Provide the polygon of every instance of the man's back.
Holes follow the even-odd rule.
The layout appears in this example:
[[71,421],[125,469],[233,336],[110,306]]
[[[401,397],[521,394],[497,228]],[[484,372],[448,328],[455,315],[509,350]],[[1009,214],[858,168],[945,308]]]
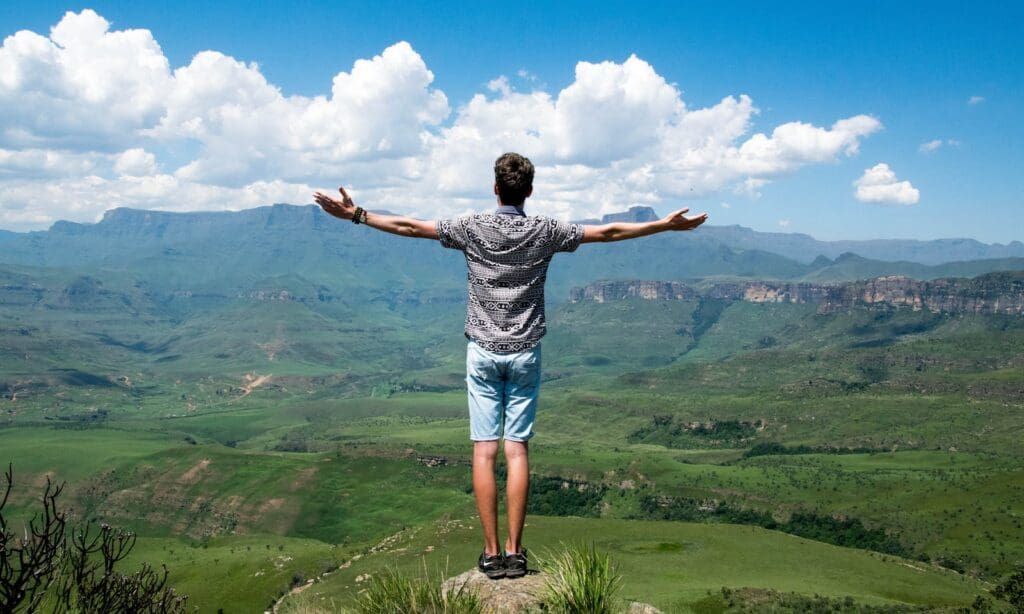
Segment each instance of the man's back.
[[467,262],[468,297],[465,334],[487,350],[498,352],[518,352],[535,346],[546,332],[544,312],[544,286],[548,266],[554,253],[561,251],[575,251],[584,235],[582,226],[542,216],[525,216],[520,208],[501,207],[498,213],[473,215],[437,222],[437,232],[442,246],[463,251]]

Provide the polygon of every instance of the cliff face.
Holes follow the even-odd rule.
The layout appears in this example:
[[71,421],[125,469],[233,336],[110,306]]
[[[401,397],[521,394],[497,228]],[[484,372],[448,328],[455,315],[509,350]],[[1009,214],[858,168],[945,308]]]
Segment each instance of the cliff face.
[[742,300],[750,302],[801,303],[820,303],[828,299],[829,293],[833,290],[834,286],[820,284],[752,281],[742,282],[715,284],[703,294],[709,298],[729,300]]
[[893,276],[839,284],[822,284],[755,281],[722,283],[713,285],[701,292],[678,282],[648,281],[615,281],[599,282],[571,290],[571,302],[590,300],[598,302],[634,297],[650,300],[695,300],[701,297],[722,300],[773,303],[816,304],[820,313],[843,311],[858,307],[875,308],[905,308],[943,313],[1024,314],[1024,270],[986,274],[972,279],[950,278],[920,281],[905,277]]
[[886,305],[920,310],[925,309],[933,312],[956,313],[1024,314],[1024,271],[986,274],[972,279],[949,278],[924,281],[892,276],[838,286],[843,290],[838,297],[822,304],[823,310],[834,310],[847,308],[858,305]]
[[610,281],[593,283],[581,288],[572,288],[570,298],[573,303],[587,300],[600,303],[632,297],[636,297],[648,300],[694,300],[700,297],[698,293],[693,289],[679,282],[655,281]]

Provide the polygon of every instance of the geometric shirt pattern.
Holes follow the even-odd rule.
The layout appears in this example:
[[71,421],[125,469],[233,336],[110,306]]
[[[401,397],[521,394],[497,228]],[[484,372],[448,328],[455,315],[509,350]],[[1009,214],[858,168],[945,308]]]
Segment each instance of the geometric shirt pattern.
[[445,248],[462,250],[466,258],[468,295],[465,335],[488,351],[505,353],[525,351],[537,345],[546,332],[544,290],[548,267],[554,254],[558,252],[573,252],[583,239],[583,226],[543,216],[526,216],[521,208],[501,205],[495,213],[469,215],[451,219],[438,220],[435,224],[440,243]]

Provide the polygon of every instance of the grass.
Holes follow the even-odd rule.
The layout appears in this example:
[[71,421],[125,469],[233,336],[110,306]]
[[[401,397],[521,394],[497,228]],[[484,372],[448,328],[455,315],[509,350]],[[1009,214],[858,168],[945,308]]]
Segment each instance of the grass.
[[[957,607],[986,584],[924,563],[841,549],[748,526],[634,521],[641,493],[718,502],[771,514],[782,522],[795,511],[855,519],[891,532],[924,558],[950,559],[984,580],[996,579],[1024,562],[1024,472],[1020,467],[1024,328],[1019,317],[941,316],[905,311],[820,314],[805,306],[738,303],[703,308],[688,302],[629,301],[553,306],[545,349],[547,375],[530,456],[534,473],[607,488],[594,520],[529,517],[538,543],[590,539],[619,563],[624,596],[641,596],[670,611],[685,611],[722,587],[846,598],[880,605],[900,603]],[[133,281],[111,278],[104,292],[68,296],[48,285],[39,310],[15,303],[0,305],[0,384],[0,462],[13,461],[21,485],[11,505],[22,510],[46,476],[69,480],[68,498],[80,509],[141,532],[138,560],[168,561],[173,577],[204,611],[237,600],[257,610],[291,587],[296,574],[305,580],[364,555],[304,592],[346,604],[367,585],[353,577],[385,569],[393,552],[371,548],[390,535],[433,562],[442,548],[470,562],[478,546],[475,525],[432,524],[436,518],[462,518],[470,508],[467,423],[462,377],[463,341],[457,336],[463,307],[383,295],[355,310],[347,297],[286,303],[194,297],[165,313]],[[746,441],[687,441],[693,450],[630,441],[630,435],[664,414],[680,425],[692,421],[763,420],[767,426]],[[745,449],[762,442],[813,446],[866,446],[880,452],[848,455],[808,454],[743,458]],[[321,291],[310,282],[287,276],[266,283],[308,298]],[[292,557],[278,568],[256,551],[263,540]],[[247,374],[271,375],[265,386],[244,392]]]
[[592,543],[562,545],[558,551],[547,551],[540,561],[541,569],[548,574],[544,603],[549,611],[564,614],[590,613],[595,614],[612,614],[622,609],[617,597],[622,585],[622,578],[608,555],[600,553]]
[[[724,587],[753,587],[808,595],[819,594],[841,598],[849,596],[864,604],[887,605],[909,604],[936,607],[965,606],[985,590],[986,584],[935,566],[855,549],[842,548],[763,529],[738,525],[528,516],[525,536],[527,545],[537,552],[561,542],[587,542],[615,560],[622,578],[622,599],[645,602],[670,612],[691,612],[695,603]],[[386,547],[360,557],[347,567],[330,574],[306,590],[312,594],[345,605],[352,602],[366,583],[359,578],[376,575],[393,568],[412,575],[425,563],[435,567],[447,561],[462,561],[470,569],[479,553],[480,539],[478,525],[468,506],[460,516],[449,516],[429,525],[404,532]]]
[[482,604],[474,592],[464,585],[444,584],[446,573],[430,574],[424,565],[422,575],[409,576],[393,568],[375,576],[370,580],[367,587],[359,595],[352,609],[355,614],[391,614],[397,612],[405,612],[421,614],[482,614],[483,610]]

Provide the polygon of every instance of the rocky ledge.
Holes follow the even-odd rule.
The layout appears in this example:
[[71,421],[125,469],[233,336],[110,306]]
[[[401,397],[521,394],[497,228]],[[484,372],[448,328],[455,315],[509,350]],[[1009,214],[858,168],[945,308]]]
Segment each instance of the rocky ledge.
[[[542,572],[532,570],[523,578],[492,580],[475,568],[457,576],[447,579],[443,585],[444,590],[462,588],[476,593],[483,603],[484,611],[490,614],[523,614],[531,612],[539,612],[547,581],[547,575]],[[647,604],[633,602],[628,605],[627,614],[662,614],[659,610]]]
[[857,307],[882,308],[906,308],[941,313],[974,313],[1019,315],[1024,314],[1024,271],[987,273],[971,279],[947,278],[922,281],[900,276],[890,276],[854,282],[827,284],[800,282],[742,281],[713,284],[699,291],[680,282],[668,281],[602,281],[572,289],[570,299],[575,303],[584,301],[605,302],[635,297],[647,300],[698,300],[702,298],[759,303],[815,304],[821,313],[844,311]]

